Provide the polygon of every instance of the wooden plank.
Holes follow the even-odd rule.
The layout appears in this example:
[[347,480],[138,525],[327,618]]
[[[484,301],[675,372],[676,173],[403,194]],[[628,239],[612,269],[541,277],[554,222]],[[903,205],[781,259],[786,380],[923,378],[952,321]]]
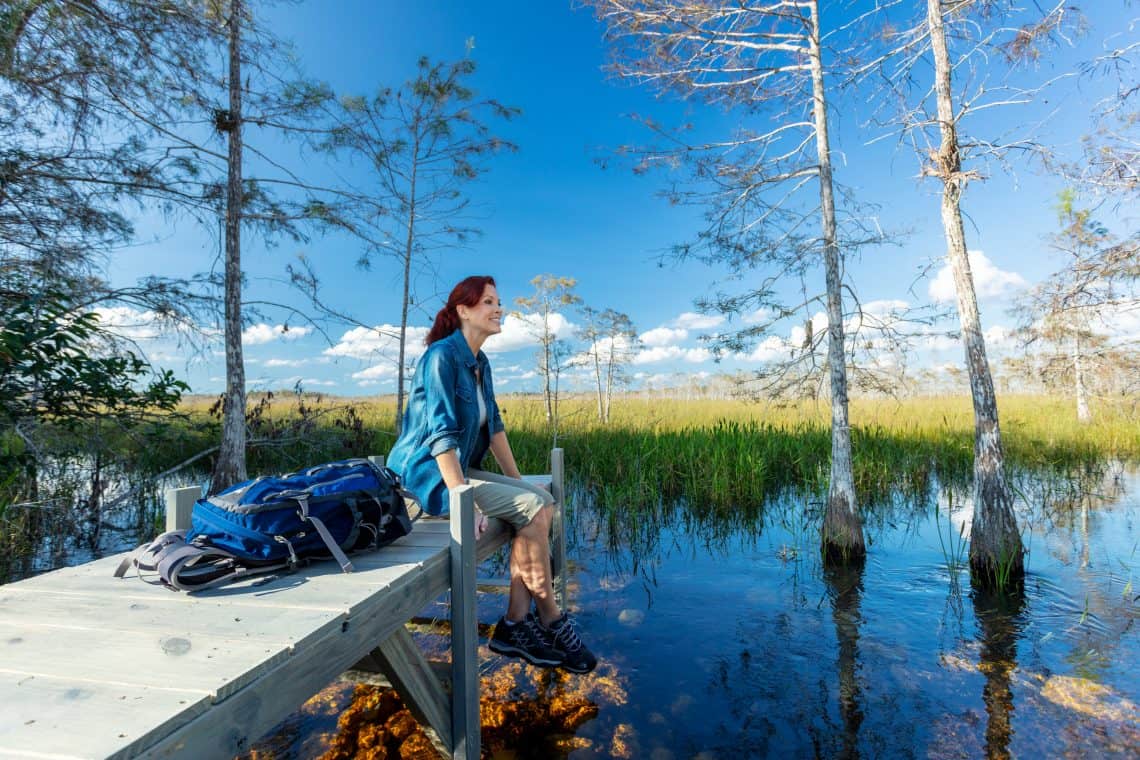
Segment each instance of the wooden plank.
[[96,595],[145,601],[162,598],[176,603],[192,605],[197,600],[207,599],[256,606],[347,611],[357,605],[364,596],[377,591],[401,573],[417,567],[432,556],[446,554],[446,546],[413,548],[404,552],[389,551],[387,547],[378,551],[353,555],[356,572],[344,574],[334,562],[322,562],[293,574],[285,573],[275,576],[262,576],[193,595],[176,592],[130,577],[119,579],[111,577],[111,572],[98,572],[118,565],[115,557],[89,564],[103,566],[93,571],[78,572],[78,568],[68,568],[14,584],[12,588],[31,593],[49,592],[82,596]]
[[202,495],[202,489],[198,486],[168,489],[164,493],[166,509],[166,531],[185,530],[191,528],[191,516],[194,504]]
[[554,448],[551,452],[551,493],[555,500],[555,507],[552,524],[552,572],[554,576],[554,587],[557,602],[562,609],[566,609],[568,602],[566,589],[567,579],[567,558],[564,514],[566,508],[564,482],[564,453],[562,448]]
[[277,643],[283,646],[294,646],[310,639],[322,637],[332,629],[340,626],[347,617],[343,610],[329,610],[241,605],[237,602],[197,598],[189,607],[166,595],[154,595],[155,599],[134,599],[114,596],[65,594],[48,591],[23,593],[15,583],[12,587],[0,587],[0,623],[16,628],[64,628],[146,633],[156,636],[174,636],[191,637],[206,635],[227,639]]
[[[553,473],[548,474],[544,474],[522,475],[522,480],[551,492],[553,495]],[[562,449],[556,449],[558,452]]]
[[477,646],[477,622],[475,602],[475,575],[474,500],[473,487],[464,485],[450,490],[450,524],[452,540],[450,552],[452,645],[452,757],[456,760],[475,759],[480,757],[480,727]]
[[209,693],[172,688],[162,689],[81,681],[68,678],[34,677],[0,671],[0,757],[109,757],[131,743],[151,743],[165,733],[187,723],[209,708]]
[[[238,692],[155,745],[144,748],[149,757],[228,757],[246,750],[249,745],[296,708],[305,699],[318,691],[348,669],[438,594],[438,585],[447,586],[447,556],[441,555],[423,568],[401,576],[387,592],[370,601],[372,606],[362,604],[360,617],[351,617],[347,626],[324,639],[296,649],[290,659],[263,673],[256,683]],[[437,573],[440,578],[432,580],[431,573]]]
[[289,646],[272,643],[233,640],[201,635],[187,636],[65,628],[31,628],[0,623],[0,670],[9,673],[65,679],[71,677],[113,684],[160,688],[176,685],[181,689],[211,693],[219,701],[256,679],[258,673],[289,657]]
[[446,757],[452,745],[451,707],[450,700],[443,690],[431,667],[423,657],[406,627],[400,626],[373,651],[372,655],[418,721],[435,733],[434,742]]

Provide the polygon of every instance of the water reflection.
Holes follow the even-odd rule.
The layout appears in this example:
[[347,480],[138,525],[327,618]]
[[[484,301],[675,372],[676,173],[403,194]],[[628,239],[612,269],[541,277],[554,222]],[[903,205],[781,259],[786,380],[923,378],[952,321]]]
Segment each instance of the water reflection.
[[[873,547],[864,568],[828,569],[819,564],[817,513],[801,500],[769,505],[764,520],[729,520],[734,532],[724,537],[686,507],[622,516],[581,499],[573,519],[575,601],[591,647],[602,657],[599,672],[586,679],[554,679],[484,653],[484,746],[501,757],[646,758],[653,760],[753,757],[1140,757],[1140,685],[1133,665],[1140,657],[1140,551],[1135,548],[1140,537],[1140,476],[1128,473],[1125,495],[1102,473],[1064,483],[1043,474],[1033,488],[1023,483],[1019,514],[1032,550],[1024,593],[999,595],[970,587],[959,525],[969,523],[969,505],[939,488],[921,503],[887,505],[867,519]],[[302,738],[290,757],[311,757]],[[487,621],[497,614],[498,599],[480,613]],[[446,635],[429,656],[445,656]]]
[[859,731],[863,720],[862,692],[859,680],[859,647],[860,627],[862,622],[861,603],[864,568],[862,563],[841,567],[827,567],[824,571],[824,581],[830,597],[838,650],[839,711],[843,724],[841,745],[833,756],[847,760],[857,760],[860,756],[858,748]]
[[976,585],[973,591],[973,605],[980,636],[979,669],[985,677],[983,700],[987,716],[985,747],[987,757],[1003,760],[1011,757],[1010,744],[1013,736],[1012,721],[1014,702],[1011,684],[1013,675],[1017,667],[1017,645],[1024,622],[1022,615],[1025,605],[1025,591],[1019,588],[1000,593],[989,592]]

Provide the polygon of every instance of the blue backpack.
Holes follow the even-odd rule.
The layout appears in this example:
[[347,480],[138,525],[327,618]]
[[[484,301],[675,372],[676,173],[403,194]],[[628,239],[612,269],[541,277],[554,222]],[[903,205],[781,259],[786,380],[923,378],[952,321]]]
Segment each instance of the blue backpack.
[[257,574],[292,570],[313,559],[335,558],[346,573],[354,569],[346,554],[359,550],[383,546],[411,532],[412,528],[404,498],[415,498],[401,486],[396,474],[365,459],[352,459],[320,465],[280,477],[263,477],[239,483],[211,497],[200,499],[193,506],[190,530],[164,533],[123,560],[114,574],[121,578],[132,565],[141,577],[144,572],[157,572],[162,583],[173,589],[191,591],[215,587]]

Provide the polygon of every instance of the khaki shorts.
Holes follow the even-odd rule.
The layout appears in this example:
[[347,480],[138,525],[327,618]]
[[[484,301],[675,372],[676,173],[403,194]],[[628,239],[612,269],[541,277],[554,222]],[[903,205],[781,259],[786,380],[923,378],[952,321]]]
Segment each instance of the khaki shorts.
[[550,506],[554,504],[553,496],[546,490],[523,481],[498,474],[470,468],[467,473],[469,483],[473,488],[475,505],[487,516],[502,519],[518,529],[527,526],[544,506]]

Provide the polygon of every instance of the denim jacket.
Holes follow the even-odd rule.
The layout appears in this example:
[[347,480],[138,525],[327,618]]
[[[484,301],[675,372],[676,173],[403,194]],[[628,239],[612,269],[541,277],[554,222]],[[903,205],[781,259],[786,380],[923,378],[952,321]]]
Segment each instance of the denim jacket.
[[[405,487],[417,496],[427,514],[438,515],[448,513],[448,493],[434,456],[455,448],[464,474],[472,466],[478,468],[489,448],[490,437],[504,428],[493,390],[489,362],[482,350],[474,357],[461,331],[457,330],[449,336],[432,343],[418,361],[404,412],[401,435],[389,453],[387,465],[400,476]],[[487,412],[487,425],[479,426],[479,410],[475,394],[479,388],[475,373],[477,367],[481,373],[483,398]]]

